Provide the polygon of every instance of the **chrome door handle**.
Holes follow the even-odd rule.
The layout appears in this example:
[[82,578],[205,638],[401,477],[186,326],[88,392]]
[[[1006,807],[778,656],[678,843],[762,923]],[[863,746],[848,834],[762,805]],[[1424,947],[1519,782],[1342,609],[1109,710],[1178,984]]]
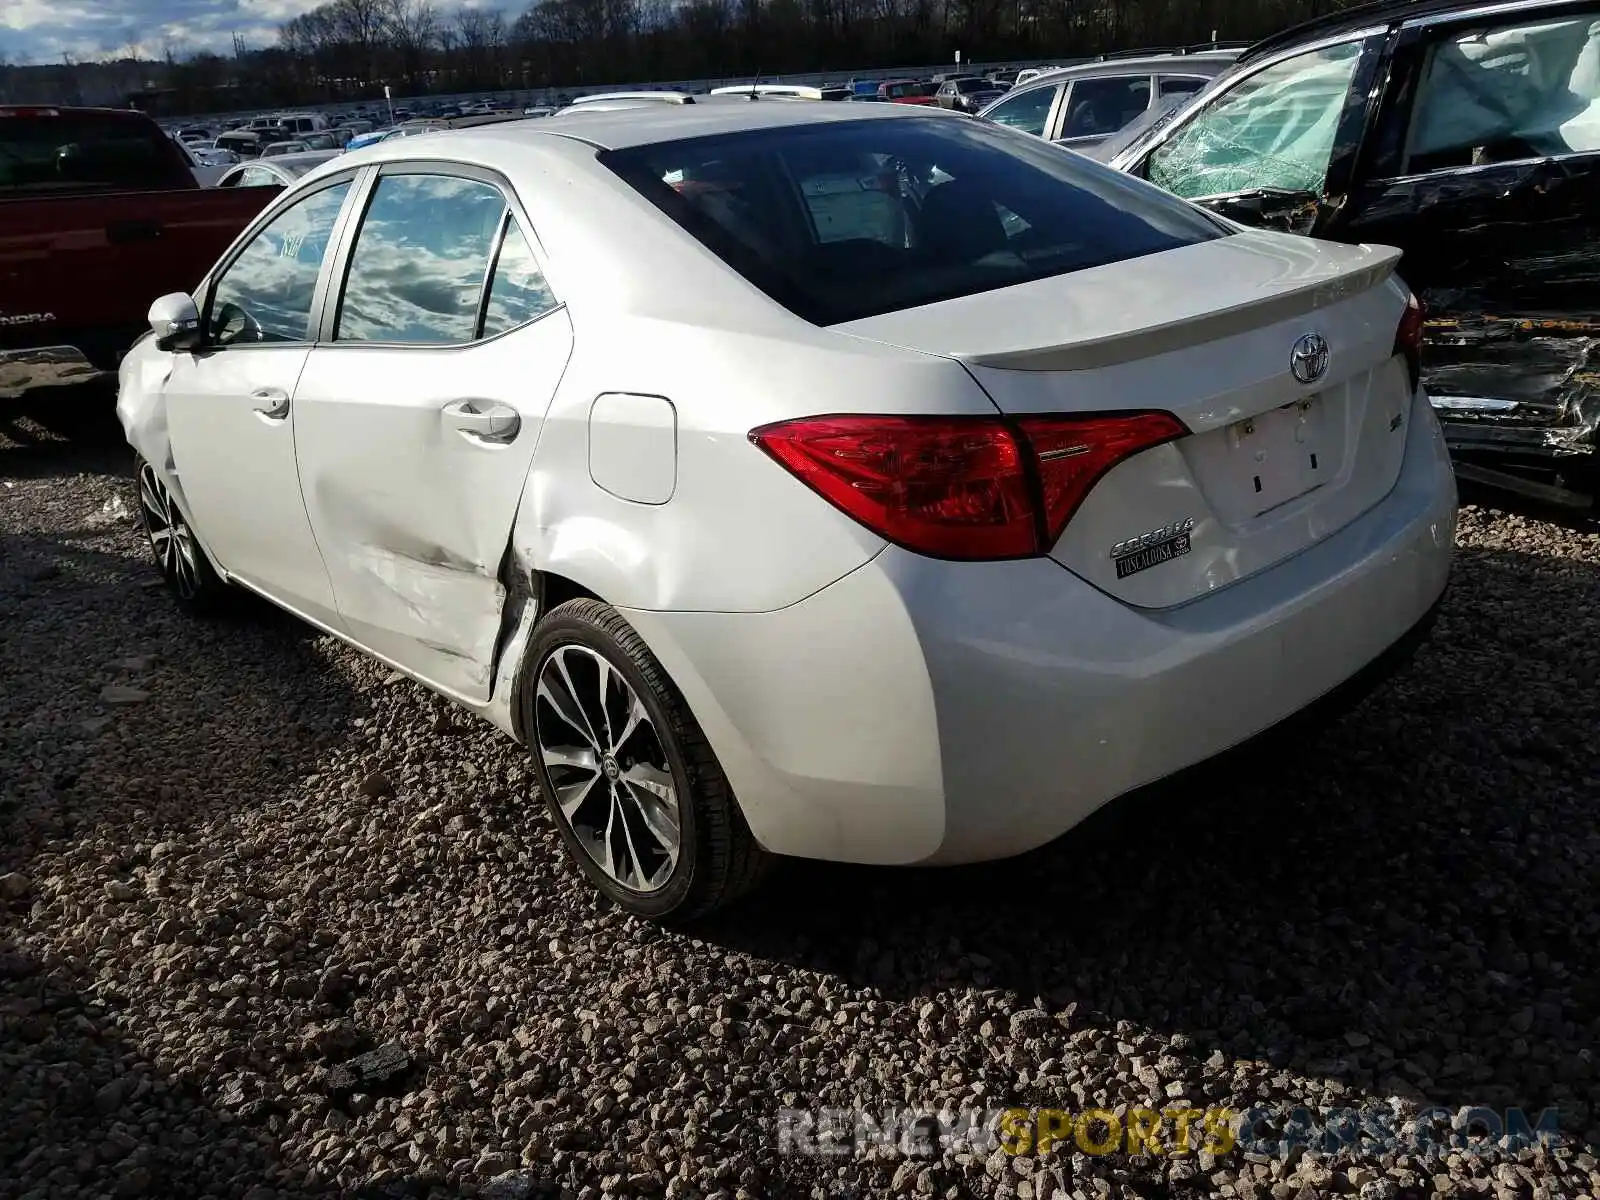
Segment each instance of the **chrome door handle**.
[[251,392],[251,399],[256,402],[255,412],[265,419],[275,421],[284,419],[288,414],[290,407],[290,396],[285,390],[276,388],[262,388]]
[[453,402],[445,406],[444,411],[451,425],[467,439],[486,444],[508,444],[520,433],[521,419],[516,410],[504,404],[466,399]]

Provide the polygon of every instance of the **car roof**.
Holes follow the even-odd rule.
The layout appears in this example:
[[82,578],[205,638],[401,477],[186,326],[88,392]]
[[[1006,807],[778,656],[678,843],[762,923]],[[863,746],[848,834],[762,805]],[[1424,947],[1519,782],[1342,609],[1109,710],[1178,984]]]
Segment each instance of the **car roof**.
[[1063,79],[1121,75],[1141,72],[1215,76],[1230,68],[1239,57],[1239,51],[1201,51],[1184,54],[1153,54],[1141,57],[1115,58],[1046,70],[1018,87],[1018,91],[1031,89],[1037,85],[1060,83]]
[[691,93],[682,91],[662,90],[618,91],[593,93],[575,98],[569,107],[579,107],[591,104],[619,100],[642,100],[663,103],[684,103],[693,99]]
[[292,153],[274,156],[269,160],[273,165],[285,168],[300,167],[307,170],[322,163],[341,156],[342,151],[332,150],[317,150]]
[[[528,144],[528,140],[561,137],[581,141],[602,150],[621,149],[698,137],[837,121],[916,119],[968,120],[967,115],[932,111],[922,106],[874,106],[852,107],[821,102],[728,97],[725,102],[687,105],[655,104],[594,112],[572,111],[559,122],[525,118],[467,130],[447,131],[451,139],[472,139],[478,154],[491,150],[494,144]],[[357,151],[369,160],[416,157],[420,147],[410,138],[411,145],[380,144]]]

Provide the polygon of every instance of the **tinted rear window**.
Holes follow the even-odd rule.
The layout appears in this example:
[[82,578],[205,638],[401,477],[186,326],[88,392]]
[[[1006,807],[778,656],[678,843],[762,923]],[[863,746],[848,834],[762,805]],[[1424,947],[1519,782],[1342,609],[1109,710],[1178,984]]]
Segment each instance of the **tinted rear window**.
[[748,280],[798,315],[818,325],[839,323],[1153,254],[1226,235],[1226,228],[1194,208],[1127,177],[1023,134],[969,119],[929,117],[894,120],[867,120],[786,127],[602,152],[599,159]]
[[29,115],[0,117],[0,190],[100,187],[132,189],[167,186],[184,170],[178,149],[157,129],[143,121],[65,114],[59,116]]

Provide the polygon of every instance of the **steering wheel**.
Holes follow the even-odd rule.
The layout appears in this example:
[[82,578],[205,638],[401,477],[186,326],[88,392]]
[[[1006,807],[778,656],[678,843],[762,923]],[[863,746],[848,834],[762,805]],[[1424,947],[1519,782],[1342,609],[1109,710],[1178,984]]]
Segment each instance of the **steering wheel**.
[[262,330],[258,322],[242,307],[232,302],[225,302],[218,309],[213,320],[215,333],[214,340],[221,345],[259,342],[264,340]]

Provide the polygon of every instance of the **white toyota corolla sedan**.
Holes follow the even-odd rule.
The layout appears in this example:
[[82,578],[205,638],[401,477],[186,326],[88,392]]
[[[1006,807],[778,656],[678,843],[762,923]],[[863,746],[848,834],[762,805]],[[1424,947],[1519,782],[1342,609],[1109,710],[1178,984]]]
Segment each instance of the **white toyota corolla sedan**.
[[1397,251],[1246,230],[1130,178],[1007,129],[921,108],[765,102],[644,108],[419,136],[336,158],[276,198],[194,291],[155,302],[151,332],[123,361],[119,414],[137,455],[141,508],[155,556],[180,604],[200,611],[240,586],[262,595],[489,719],[529,748],[550,813],[581,870],[626,909],[658,918],[703,913],[747,889],[775,854],[893,865],[950,863],[1010,856],[1051,840],[1112,798],[1221,752],[1326,696],[1358,688],[1417,642],[1447,583],[1457,500],[1441,435],[1417,379],[1422,313],[1396,274]]

